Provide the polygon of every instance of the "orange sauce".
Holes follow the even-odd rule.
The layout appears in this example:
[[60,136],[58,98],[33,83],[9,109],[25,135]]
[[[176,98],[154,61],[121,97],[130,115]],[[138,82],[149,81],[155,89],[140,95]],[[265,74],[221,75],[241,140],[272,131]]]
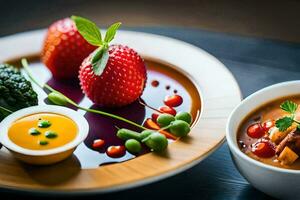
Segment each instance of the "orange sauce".
[[[21,118],[15,121],[10,127],[8,131],[8,136],[11,141],[17,145],[26,149],[35,150],[44,150],[51,149],[62,146],[74,140],[78,132],[78,128],[75,122],[69,118],[65,116],[59,114],[51,113],[38,113],[30,115]],[[47,127],[40,127],[38,123],[42,121],[50,122],[50,125]],[[56,135],[53,137],[49,137],[49,133],[53,133]],[[30,131],[35,128],[35,135]]]

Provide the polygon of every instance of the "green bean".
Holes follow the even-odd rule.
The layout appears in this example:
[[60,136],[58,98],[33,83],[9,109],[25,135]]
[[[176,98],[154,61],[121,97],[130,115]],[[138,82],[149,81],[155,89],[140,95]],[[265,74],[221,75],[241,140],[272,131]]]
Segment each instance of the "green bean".
[[61,94],[56,92],[52,92],[48,94],[48,99],[53,103],[57,105],[64,106],[68,104],[68,102],[64,95]]
[[168,126],[171,122],[175,120],[175,117],[172,115],[164,113],[165,114],[160,114],[157,119],[157,123],[158,123],[160,127],[164,127]]
[[126,149],[131,153],[135,154],[139,153],[142,149],[141,143],[137,140],[133,139],[130,139],[126,141],[125,144]]
[[156,131],[152,130],[148,129],[149,130],[145,130],[141,132],[139,136],[140,136],[140,141],[141,141],[146,138],[150,135]]
[[183,112],[181,111],[177,113],[175,117],[176,120],[182,120],[188,123],[189,124],[191,124],[192,120],[192,117],[190,113],[186,112]]
[[127,129],[123,128],[121,129],[119,129],[117,133],[117,137],[118,137],[123,140],[133,139],[141,141],[139,140],[141,140],[140,137],[140,133]]
[[166,137],[158,132],[155,132],[153,133],[146,138],[142,141],[151,149],[156,152],[160,152],[166,149],[168,145],[168,141]]
[[190,131],[190,127],[188,123],[182,120],[176,120],[172,122],[171,123],[169,129],[171,133],[172,134],[178,137],[182,137],[187,135]]

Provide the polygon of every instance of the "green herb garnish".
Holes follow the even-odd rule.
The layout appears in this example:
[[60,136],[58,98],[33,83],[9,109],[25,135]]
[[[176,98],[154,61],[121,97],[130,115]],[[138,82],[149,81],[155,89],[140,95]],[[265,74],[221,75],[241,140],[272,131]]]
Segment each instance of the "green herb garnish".
[[31,135],[36,136],[36,135],[40,135],[42,133],[35,128],[30,128],[32,129],[29,129],[28,133]]
[[46,131],[45,136],[47,138],[52,139],[57,137],[59,135],[55,132],[51,131]]
[[92,59],[92,64],[95,75],[100,76],[103,72],[105,68],[109,58],[108,47],[109,49],[109,43],[113,40],[115,36],[117,31],[121,25],[121,23],[119,22],[112,24],[107,30],[104,39],[102,39],[101,32],[100,30],[95,23],[85,18],[77,16],[72,16],[71,18],[74,22],[79,32],[84,39],[92,45],[96,46],[99,48],[93,52]]
[[48,141],[42,140],[38,142],[40,143],[39,144],[43,146],[48,144]]
[[294,121],[292,117],[284,117],[279,119],[278,119],[275,124],[276,126],[281,132],[286,130],[292,125]]
[[286,130],[294,124],[292,123],[297,123],[298,125],[297,129],[300,129],[300,122],[299,122],[294,119],[295,117],[295,113],[298,107],[299,106],[295,103],[289,100],[288,100],[284,102],[280,105],[280,107],[281,109],[291,114],[289,115],[279,119],[275,122],[276,127],[282,132]]
[[47,120],[40,120],[38,123],[38,127],[42,128],[46,128],[51,126],[51,122]]
[[280,107],[281,109],[291,114],[295,114],[296,110],[297,110],[298,106],[297,104],[289,100],[288,100],[284,102],[280,105]]

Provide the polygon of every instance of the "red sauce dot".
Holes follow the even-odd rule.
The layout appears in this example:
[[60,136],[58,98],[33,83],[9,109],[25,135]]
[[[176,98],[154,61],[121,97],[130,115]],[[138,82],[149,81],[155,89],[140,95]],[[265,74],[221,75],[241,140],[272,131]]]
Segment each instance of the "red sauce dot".
[[159,85],[159,81],[155,80],[154,79],[151,83],[152,86],[154,87],[158,87]]
[[260,123],[256,123],[251,125],[247,128],[247,134],[249,137],[256,138],[260,138],[264,136],[265,135],[265,131],[261,125]]
[[163,106],[159,108],[159,112],[160,111],[164,113],[167,113],[172,115],[175,116],[177,112],[176,111],[174,108],[167,106]]
[[252,145],[252,151],[255,155],[259,157],[266,158],[273,157],[275,154],[275,147],[271,142],[267,141],[260,141],[256,142],[256,143]]
[[183,99],[180,95],[174,94],[176,95],[166,96],[164,100],[165,105],[166,105],[170,107],[175,107],[179,106],[183,103]]
[[92,147],[95,149],[99,149],[103,147],[105,143],[105,141],[101,139],[97,139],[93,141]]
[[111,146],[107,149],[106,153],[108,156],[114,158],[118,158],[124,156],[126,152],[126,148],[123,146]]

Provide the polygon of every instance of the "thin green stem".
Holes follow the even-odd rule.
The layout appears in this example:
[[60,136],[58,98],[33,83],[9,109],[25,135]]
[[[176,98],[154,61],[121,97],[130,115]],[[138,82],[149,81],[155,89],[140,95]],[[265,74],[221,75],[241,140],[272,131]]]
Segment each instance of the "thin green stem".
[[25,71],[30,79],[38,86],[42,89],[45,88],[52,92],[55,92],[63,96],[67,101],[67,102],[76,107],[79,109],[89,112],[98,114],[106,116],[122,121],[140,128],[144,130],[148,129],[132,121],[127,119],[120,116],[109,113],[103,111],[92,109],[87,108],[79,106],[78,104],[60,92],[54,89],[50,86],[47,84],[41,85],[43,84],[38,83],[38,80],[37,82],[32,74],[31,74],[27,60],[23,58],[21,61]]
[[43,88],[43,85],[37,82],[34,78],[29,69],[28,63],[26,59],[24,58],[22,58],[21,61],[22,65],[28,76],[35,84],[41,88]]
[[0,105],[0,110],[10,113],[12,113],[14,112],[10,110],[1,106]]
[[140,128],[144,130],[148,129],[134,122],[120,116],[115,115],[113,114],[98,110],[86,108],[79,106],[76,107],[78,108],[85,111],[93,113],[100,114],[106,116],[123,121],[130,124]]
[[296,124],[300,125],[300,122],[295,120],[294,118],[293,121],[293,122],[298,123]]

